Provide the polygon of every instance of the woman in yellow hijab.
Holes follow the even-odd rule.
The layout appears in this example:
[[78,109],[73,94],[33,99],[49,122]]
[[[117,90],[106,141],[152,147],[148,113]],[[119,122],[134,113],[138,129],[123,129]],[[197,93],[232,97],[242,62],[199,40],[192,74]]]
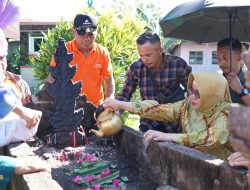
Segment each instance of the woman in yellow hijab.
[[231,102],[228,84],[225,78],[221,75],[217,73],[204,73],[189,74],[188,83],[188,98],[178,102],[170,104],[163,104],[161,105],[157,102],[153,100],[148,100],[132,102],[124,102],[112,99],[105,100],[103,107],[114,110],[122,109],[139,115],[144,118],[148,118],[159,121],[165,121],[178,122],[181,127],[181,133],[177,134],[173,133],[167,133],[151,130],[147,131],[144,135],[146,140],[167,141],[172,141],[199,150],[204,151],[217,157],[225,160],[233,151],[228,142],[229,138],[229,133],[227,129],[227,122],[228,110]]

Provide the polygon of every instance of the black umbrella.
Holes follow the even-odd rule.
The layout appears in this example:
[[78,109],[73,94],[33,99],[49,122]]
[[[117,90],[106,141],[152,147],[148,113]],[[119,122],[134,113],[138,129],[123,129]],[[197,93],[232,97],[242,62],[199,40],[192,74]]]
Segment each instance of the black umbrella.
[[160,25],[163,31],[164,37],[170,37],[188,40],[197,42],[201,43],[216,42],[223,38],[228,37],[233,37],[237,38],[241,41],[250,41],[250,1],[248,0],[205,0],[194,0],[181,4],[173,9],[160,21]]
[[[160,21],[160,25],[163,31],[164,37],[170,37],[188,40],[200,43],[216,42],[226,37],[235,38],[239,39],[241,41],[250,41],[250,0],[194,0],[179,5],[173,9]],[[232,48],[230,48],[230,58],[232,53]]]

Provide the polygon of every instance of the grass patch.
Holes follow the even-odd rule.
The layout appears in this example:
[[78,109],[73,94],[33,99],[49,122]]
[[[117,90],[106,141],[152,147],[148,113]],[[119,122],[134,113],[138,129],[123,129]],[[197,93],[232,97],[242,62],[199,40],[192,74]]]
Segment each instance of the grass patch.
[[139,131],[140,119],[140,117],[139,116],[135,114],[131,114],[129,113],[124,123],[125,125],[129,127],[134,129],[135,130]]

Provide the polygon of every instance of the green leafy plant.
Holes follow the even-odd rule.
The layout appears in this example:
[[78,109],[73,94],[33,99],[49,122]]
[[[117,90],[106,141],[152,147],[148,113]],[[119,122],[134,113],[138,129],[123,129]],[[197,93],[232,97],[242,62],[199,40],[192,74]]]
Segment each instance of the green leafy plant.
[[7,57],[8,61],[8,66],[7,70],[11,72],[16,74],[20,74],[20,45],[14,52],[12,55]]
[[30,61],[34,68],[35,74],[35,78],[39,80],[44,80],[47,78],[49,71],[48,69],[50,61],[51,61],[52,55],[55,51],[58,41],[58,39],[62,37],[63,38],[67,41],[70,41],[73,37],[71,32],[72,24],[65,21],[61,20],[61,22],[52,29],[48,29],[48,33],[47,34],[43,33],[45,40],[41,43],[38,57],[34,58],[31,58]]
[[[163,37],[163,33],[161,29],[160,28],[158,23],[160,19],[160,15],[159,13],[160,8],[154,4],[151,3],[147,4],[141,3],[137,6],[139,7],[136,9],[138,17],[146,23],[146,28],[156,33],[160,36],[165,53],[169,53],[170,49],[173,45],[179,45],[182,41],[177,39],[171,38],[167,38]],[[152,14],[150,15],[146,14],[146,12],[151,12]],[[158,9],[158,13],[157,11],[154,11]]]
[[136,18],[129,14],[122,16],[114,12],[107,12],[107,13],[99,17],[98,33],[96,41],[104,46],[109,50],[114,69],[114,75],[116,87],[116,92],[120,91],[124,82],[125,78],[126,71],[129,66],[134,60],[138,59],[135,42],[137,37],[144,31],[145,23],[140,21],[137,21]]

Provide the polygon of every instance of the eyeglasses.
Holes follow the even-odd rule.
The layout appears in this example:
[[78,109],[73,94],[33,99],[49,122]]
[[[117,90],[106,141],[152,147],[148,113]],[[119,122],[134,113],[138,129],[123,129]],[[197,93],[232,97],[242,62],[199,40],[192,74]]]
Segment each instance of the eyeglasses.
[[200,94],[198,90],[194,90],[193,88],[189,88],[188,90],[188,94],[189,96],[193,94],[195,97],[196,98],[200,98]]
[[75,28],[77,32],[77,34],[83,36],[87,33],[89,37],[90,35],[90,37],[94,36],[94,32],[98,29],[96,27],[90,26],[92,27],[88,26],[87,27],[85,26],[80,26],[82,27]]

